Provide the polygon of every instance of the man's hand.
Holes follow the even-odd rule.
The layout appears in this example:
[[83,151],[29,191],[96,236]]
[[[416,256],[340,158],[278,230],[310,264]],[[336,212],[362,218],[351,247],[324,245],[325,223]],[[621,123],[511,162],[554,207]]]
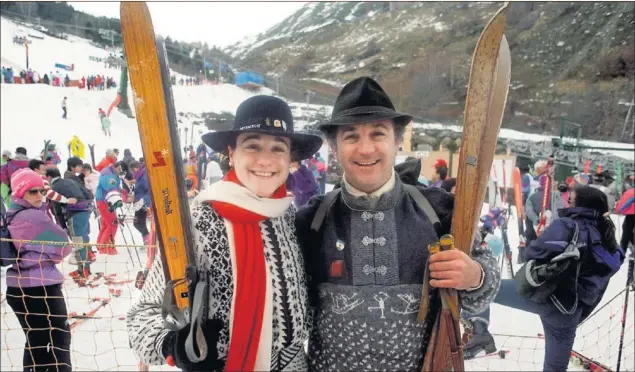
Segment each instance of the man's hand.
[[480,264],[473,260],[466,254],[457,248],[452,250],[442,251],[431,255],[429,260],[430,278],[431,276],[430,285],[434,287],[443,288],[452,288],[460,290],[470,289],[476,287],[480,284],[482,272]]
[[73,205],[77,203],[77,199],[75,198],[68,198],[67,200],[67,204]]

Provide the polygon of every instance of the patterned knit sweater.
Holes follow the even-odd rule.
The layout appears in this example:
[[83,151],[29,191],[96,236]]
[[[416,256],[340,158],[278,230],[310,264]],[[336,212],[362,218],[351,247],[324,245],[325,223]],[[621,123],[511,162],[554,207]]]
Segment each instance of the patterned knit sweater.
[[[375,200],[367,196],[355,197],[343,186],[341,193],[332,205],[319,232],[312,231],[310,226],[323,197],[315,197],[297,212],[297,227],[299,244],[306,256],[310,302],[315,314],[309,345],[309,369],[323,371],[396,370],[421,371],[424,353],[438,306],[438,291],[431,287],[431,306],[425,323],[419,324],[416,319],[421,296],[424,273],[428,258],[427,245],[438,240],[438,236],[449,233],[454,199],[452,195],[441,189],[418,187],[419,191],[427,198],[441,221],[436,229],[404,189],[400,180],[397,176],[393,187]],[[500,282],[499,268],[488,247],[480,245],[477,240],[472,249],[472,258],[482,266],[484,275],[483,285],[474,291],[459,291],[462,309],[475,315],[485,309],[497,293]]]
[[[273,292],[272,345],[271,370],[307,370],[306,355],[302,346],[309,336],[308,302],[304,264],[295,236],[294,220],[295,216],[295,209],[290,206],[282,216],[265,220],[260,223],[266,261],[272,281]],[[230,314],[234,288],[229,243],[224,221],[209,204],[203,203],[193,208],[192,214],[196,261],[198,269],[209,273],[210,292],[209,307],[209,318],[220,320],[225,324],[220,333],[216,347],[218,352],[219,360],[226,361],[230,339]],[[129,310],[127,326],[131,347],[137,356],[143,363],[157,365],[166,363],[161,351],[164,338],[167,333],[161,314],[161,306],[166,285],[161,260],[159,257],[154,263],[138,299]]]

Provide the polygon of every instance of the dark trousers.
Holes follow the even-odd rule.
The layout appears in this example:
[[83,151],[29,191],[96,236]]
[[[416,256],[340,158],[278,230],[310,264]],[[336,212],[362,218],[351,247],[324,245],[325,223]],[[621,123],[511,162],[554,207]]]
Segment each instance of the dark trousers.
[[[76,212],[66,218],[69,236],[79,238],[80,236],[83,243],[90,243],[90,211],[84,212]],[[88,255],[88,251],[92,248],[86,245],[76,250],[76,259],[78,263],[77,267],[78,273],[82,276],[85,270],[90,274],[90,261]]]
[[[539,304],[518,295],[516,291],[515,281],[509,279],[501,280],[500,289],[493,302],[505,306],[539,315],[543,326],[545,338],[545,357],[543,365],[543,371],[566,371],[569,361],[576,333],[576,329],[581,320],[583,309],[582,303],[579,305],[575,313],[571,315],[567,315],[563,314],[550,302],[543,303]],[[489,308],[484,312],[475,316],[483,318],[489,322],[490,316]]]
[[24,372],[49,371],[72,371],[70,351],[71,339],[70,328],[67,322],[68,315],[61,285],[26,288],[7,287],[6,298],[8,304],[13,310],[18,319],[26,338],[23,357],[23,368]]
[[527,218],[525,218],[525,226],[524,230],[525,236],[525,241],[527,247],[530,243],[537,238],[537,235],[533,226],[533,222]]
[[63,109],[63,118],[66,119],[67,117],[67,108],[65,107],[61,108]]
[[146,221],[147,221],[147,208],[143,208],[135,212],[134,221],[133,225],[141,234],[144,237],[149,234]]

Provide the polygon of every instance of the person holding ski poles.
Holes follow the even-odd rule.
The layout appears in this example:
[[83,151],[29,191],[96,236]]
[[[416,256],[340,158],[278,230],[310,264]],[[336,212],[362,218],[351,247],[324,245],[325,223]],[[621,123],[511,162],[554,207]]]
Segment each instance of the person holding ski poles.
[[99,184],[98,184],[95,195],[96,204],[100,215],[100,231],[97,239],[98,249],[101,254],[116,255],[117,251],[114,245],[119,222],[115,210],[123,204],[121,195],[122,191],[121,184],[123,176],[123,164],[121,161],[108,166],[100,172]]
[[142,236],[144,246],[146,246],[147,257],[145,270],[137,274],[136,283],[136,287],[140,289],[143,287],[146,278],[155,258],[157,248],[154,244],[154,236],[155,232],[148,229],[147,222],[148,218],[152,218],[152,202],[148,179],[145,165],[133,159],[129,165],[130,170],[133,174],[135,182],[134,199],[135,197],[134,208],[134,226]]
[[286,102],[273,96],[259,95],[247,99],[238,106],[232,130],[207,133],[202,138],[203,142],[215,151],[228,154],[232,165],[223,180],[212,184],[197,196],[192,206],[192,229],[198,274],[208,278],[211,299],[202,299],[203,304],[213,303],[202,329],[208,348],[206,358],[197,363],[191,362],[186,354],[189,325],[179,331],[166,330],[161,312],[166,286],[161,260],[156,260],[147,278],[137,302],[129,309],[127,323],[131,348],[144,364],[171,364],[185,371],[224,371],[307,370],[304,342],[309,338],[309,306],[303,257],[298,245],[294,227],[295,210],[285,186],[291,161],[307,159],[321,147],[322,139],[318,136],[294,132],[292,112]]
[[[413,117],[396,111],[390,99],[379,84],[370,77],[360,77],[345,85],[335,102],[331,120],[319,126],[344,171],[341,185],[325,195],[316,196],[298,210],[296,217],[296,233],[307,264],[309,298],[314,315],[309,350],[309,370],[334,371],[421,370],[426,349],[430,344],[430,331],[438,313],[438,288],[454,288],[458,290],[461,309],[477,314],[487,307],[497,292],[500,279],[499,267],[488,246],[477,240],[472,247],[471,257],[458,249],[429,254],[428,245],[437,242],[440,236],[450,233],[454,196],[443,189],[417,184],[422,164],[417,160],[393,166],[406,127]],[[430,271],[430,291],[432,300],[424,324],[417,321],[426,266]]]
[[[579,185],[571,192],[569,203],[572,207],[560,210],[560,218],[556,220],[535,240],[525,250],[526,265],[519,269],[514,280],[503,280],[494,302],[509,307],[530,312],[539,315],[545,333],[545,357],[543,365],[543,371],[566,371],[569,361],[578,325],[590,315],[602,299],[610,279],[619,269],[625,258],[624,249],[617,244],[615,237],[615,227],[610,217],[606,195],[599,190],[588,186]],[[489,352],[495,350],[494,340],[487,330],[489,324],[490,310],[469,318],[474,326],[474,335],[466,346],[465,359],[476,356],[482,350]]]
[[50,168],[46,170],[45,176],[51,187],[51,189],[67,198],[72,198],[76,199],[76,203],[72,204],[64,204],[53,201],[51,203],[53,212],[59,225],[67,231],[73,243],[73,254],[69,263],[77,265],[77,270],[70,273],[70,275],[77,284],[81,287],[85,285],[91,273],[90,264],[95,259],[91,248],[88,244],[90,241],[90,214],[92,211],[92,201],[93,195],[84,187],[75,180],[68,178],[62,179],[59,169],[55,168]]

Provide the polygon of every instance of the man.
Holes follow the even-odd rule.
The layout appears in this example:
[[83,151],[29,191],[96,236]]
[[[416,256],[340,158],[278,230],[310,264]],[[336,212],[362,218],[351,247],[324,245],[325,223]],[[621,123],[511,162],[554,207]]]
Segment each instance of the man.
[[606,171],[596,173],[593,178],[593,182],[590,186],[598,189],[604,193],[607,197],[607,202],[609,207],[609,211],[612,212],[615,206],[615,188],[611,189],[607,186],[614,180],[609,171]]
[[86,244],[90,242],[90,213],[92,210],[92,194],[77,182],[71,179],[62,179],[59,169],[49,167],[46,171],[45,177],[53,190],[69,199],[73,198],[78,201],[74,204],[62,204],[58,202],[52,202],[53,212],[59,225],[67,231],[73,243],[73,254],[69,262],[72,264],[77,264],[77,270],[69,274],[78,284],[81,287],[85,286],[91,274],[90,267],[90,262],[95,260],[91,247]]
[[[5,164],[0,168],[0,181],[3,186],[2,189],[2,198],[4,203],[8,207],[10,203],[10,198],[11,192],[10,183],[11,177],[17,170],[28,167],[29,159],[27,156],[27,150],[23,147],[18,147],[15,151],[15,156],[12,158],[8,157]],[[7,154],[6,151],[4,155],[11,155]]]
[[318,194],[319,188],[313,173],[303,164],[297,161],[290,162],[290,174],[287,183],[288,188],[292,191],[296,208],[299,208],[307,203],[311,197]]
[[[429,258],[428,245],[450,231],[454,198],[442,189],[405,184],[393,166],[407,124],[412,120],[412,116],[396,112],[390,99],[376,81],[363,76],[346,85],[336,100],[330,122],[321,125],[332,151],[344,170],[341,186],[325,195],[314,197],[297,212],[296,228],[300,246],[307,261],[308,287],[314,321],[309,347],[310,369],[328,371],[351,370],[421,370],[433,322],[438,312],[438,288],[458,288],[462,310],[475,314],[487,308],[497,291],[501,279],[497,264],[487,245],[474,244],[471,258],[459,249],[440,252]],[[430,269],[431,305],[424,324],[416,322],[426,267]],[[413,183],[418,179],[420,164],[416,165],[403,179]]]
[[437,159],[437,160],[434,166],[436,172],[432,176],[431,180],[432,182],[431,187],[435,187],[440,188],[447,177],[448,173],[448,169],[447,162],[443,159]]
[[67,161],[67,169],[64,173],[64,179],[69,179],[74,181],[81,185],[85,189],[85,182],[83,178],[79,177],[82,171],[83,167],[83,161],[78,157],[70,157]]
[[95,197],[97,208],[101,217],[100,227],[100,231],[96,242],[101,245],[104,244],[108,246],[100,246],[98,249],[101,254],[116,255],[118,250],[114,247],[116,234],[118,227],[118,220],[115,211],[115,209],[123,204],[121,196],[122,189],[120,175],[123,176],[123,167],[124,163],[120,161],[114,164],[108,166],[100,172],[99,182],[96,190]]
[[107,150],[104,158],[95,166],[95,171],[100,172],[107,167],[117,162],[117,158],[118,154],[113,150]]
[[134,227],[139,231],[142,236],[144,245],[149,245],[150,234],[146,223],[148,215],[148,211],[152,206],[151,192],[149,186],[147,174],[145,165],[133,160],[130,164],[130,169],[133,174],[135,182],[135,190],[134,195],[135,199],[134,208],[135,212],[134,221]]
[[64,97],[62,102],[61,105],[63,111],[63,115],[62,117],[63,119],[67,119],[67,97]]
[[[77,203],[77,198],[67,198],[52,189],[46,176],[46,165],[43,160],[35,159],[30,159],[28,167],[39,175],[40,175],[44,182],[44,188],[47,192],[46,197],[47,201],[51,201],[56,202],[63,204],[70,204],[72,205]],[[50,210],[46,210],[48,211],[50,216]]]

